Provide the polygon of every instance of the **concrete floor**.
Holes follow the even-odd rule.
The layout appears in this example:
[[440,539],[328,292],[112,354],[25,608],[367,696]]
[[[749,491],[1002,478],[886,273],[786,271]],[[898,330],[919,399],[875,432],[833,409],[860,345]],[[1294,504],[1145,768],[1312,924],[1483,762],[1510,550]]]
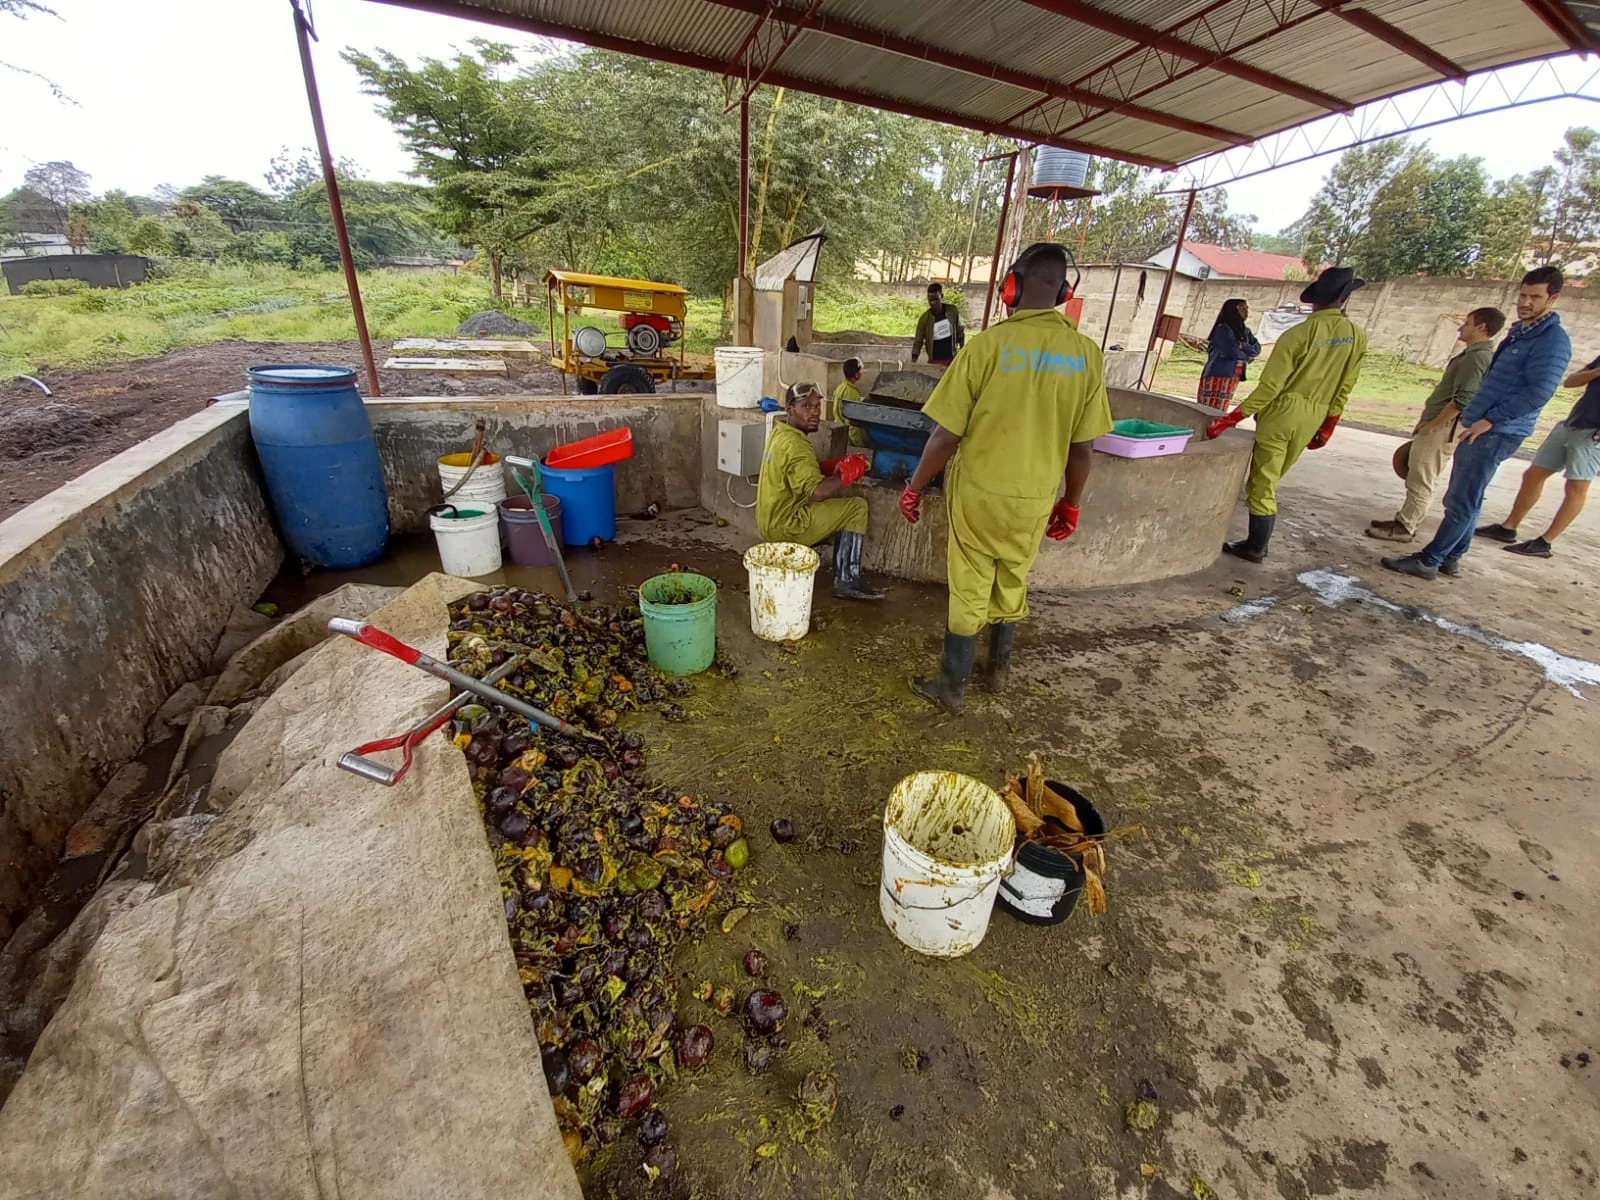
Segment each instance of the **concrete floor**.
[[[1600,934],[1594,741],[1600,734],[1600,685],[1553,683],[1526,641],[1583,661],[1566,669],[1600,681],[1596,570],[1600,562],[1600,506],[1583,517],[1548,563],[1475,549],[1460,580],[1424,584],[1384,572],[1363,527],[1398,503],[1390,437],[1344,430],[1326,453],[1306,455],[1283,489],[1277,541],[1265,567],[1226,561],[1184,579],[1112,592],[1037,596],[1011,694],[997,700],[975,690],[964,718],[936,714],[904,691],[909,670],[932,661],[943,610],[939,589],[900,585],[877,611],[818,598],[819,629],[791,652],[752,641],[742,623],[741,571],[713,528],[654,530],[644,560],[675,556],[722,579],[721,648],[741,676],[698,685],[687,722],[651,734],[651,766],[682,787],[728,793],[755,831],[784,814],[803,831],[793,848],[757,838],[748,880],[754,914],[728,939],[715,934],[682,964],[686,994],[699,977],[737,983],[736,956],[761,945],[806,1023],[787,1069],[753,1081],[732,1067],[675,1083],[666,1100],[689,1194],[700,1196],[1155,1197],[1575,1197],[1596,1194],[1600,1118]],[[878,824],[887,787],[910,770],[945,766],[997,782],[1031,751],[1094,798],[1111,823],[1143,822],[1150,835],[1111,847],[1110,913],[1042,931],[997,914],[988,938],[967,960],[921,960],[890,941],[876,913]],[[786,1130],[783,1115],[799,1075],[822,1066],[840,1073],[844,1103],[828,1131]],[[1374,596],[1327,604],[1297,576],[1318,569],[1353,577]],[[627,1152],[597,1172],[590,1194],[632,1194]],[[1489,497],[1488,520],[1505,514],[1522,468],[1509,464]],[[1153,1097],[1161,1115],[1150,1133],[1126,1128],[1125,1105]]]

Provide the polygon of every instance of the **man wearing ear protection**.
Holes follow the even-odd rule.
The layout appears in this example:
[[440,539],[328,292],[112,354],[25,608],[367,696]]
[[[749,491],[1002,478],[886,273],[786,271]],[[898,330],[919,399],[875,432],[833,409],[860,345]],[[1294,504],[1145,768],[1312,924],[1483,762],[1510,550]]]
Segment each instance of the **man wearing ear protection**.
[[1001,296],[1011,315],[973,338],[944,375],[922,410],[937,423],[899,505],[911,524],[920,518],[920,493],[949,462],[944,487],[949,524],[947,556],[948,615],[939,675],[911,682],[915,693],[959,713],[974,660],[977,634],[990,627],[988,680],[991,691],[1002,691],[1007,682],[1017,623],[1028,615],[1026,581],[1044,536],[1064,540],[1076,529],[1082,493],[1090,471],[1093,439],[1113,429],[1100,349],[1057,309],[1072,293],[1066,281],[1067,254],[1058,244],[1038,243],[1027,248],[1007,274]]

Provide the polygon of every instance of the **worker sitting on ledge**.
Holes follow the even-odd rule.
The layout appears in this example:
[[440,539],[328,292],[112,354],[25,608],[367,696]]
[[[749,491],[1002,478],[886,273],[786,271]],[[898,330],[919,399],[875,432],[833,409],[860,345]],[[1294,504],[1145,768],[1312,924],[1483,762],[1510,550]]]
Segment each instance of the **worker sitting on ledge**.
[[921,493],[949,462],[946,478],[948,613],[938,675],[911,681],[913,692],[956,713],[962,709],[979,633],[989,627],[988,685],[993,692],[1005,690],[1018,623],[1028,615],[1027,579],[1044,537],[1063,541],[1076,530],[1082,494],[1090,472],[1093,439],[1113,429],[1101,352],[1058,308],[1069,296],[1064,248],[1041,242],[1027,248],[1006,275],[1001,297],[1012,315],[979,334],[945,374],[922,410],[937,423],[900,501],[901,513],[914,525],[920,517]]
[[846,402],[858,402],[862,399],[859,384],[864,374],[860,358],[851,357],[842,364],[844,379],[834,391],[832,419],[844,423],[849,429],[848,437],[850,445],[863,448],[868,445],[864,431],[851,424],[843,414],[842,405]]
[[820,462],[807,436],[820,426],[823,396],[816,383],[804,382],[791,385],[785,396],[785,415],[774,420],[767,440],[758,486],[756,513],[758,529],[764,541],[799,543],[810,547],[834,536],[834,595],[845,599],[882,600],[884,593],[867,588],[861,576],[862,549],[869,516],[865,498],[839,494],[860,479],[868,467],[868,456],[859,453]]

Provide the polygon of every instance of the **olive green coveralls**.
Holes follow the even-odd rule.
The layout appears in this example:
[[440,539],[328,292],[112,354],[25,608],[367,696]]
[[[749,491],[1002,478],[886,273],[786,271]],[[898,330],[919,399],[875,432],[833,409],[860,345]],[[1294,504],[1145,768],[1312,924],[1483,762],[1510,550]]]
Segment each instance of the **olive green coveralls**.
[[774,422],[766,444],[758,485],[756,516],[760,536],[767,542],[789,542],[812,546],[843,530],[866,534],[868,515],[867,501],[861,497],[837,497],[814,503],[810,497],[823,478],[819,460],[806,434],[782,420]]

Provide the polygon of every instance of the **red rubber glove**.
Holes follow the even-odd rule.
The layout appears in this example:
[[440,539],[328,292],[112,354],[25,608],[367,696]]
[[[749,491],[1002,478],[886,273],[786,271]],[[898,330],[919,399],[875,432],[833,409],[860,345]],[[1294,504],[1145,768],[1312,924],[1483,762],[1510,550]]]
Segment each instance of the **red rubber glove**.
[[841,456],[820,461],[819,466],[824,476],[830,476],[838,473],[840,465],[849,456]]
[[1341,417],[1337,415],[1329,415],[1317,432],[1307,444],[1307,449],[1321,449],[1329,442],[1334,431]]
[[899,508],[902,515],[909,524],[915,525],[920,517],[920,506],[921,494],[908,483],[902,492],[899,501]]
[[1208,439],[1214,439],[1226,431],[1242,422],[1247,417],[1241,406],[1228,414],[1213,420],[1207,425],[1205,433]]
[[866,473],[870,461],[867,455],[855,453],[845,456],[840,462],[836,473],[844,486],[849,486],[855,483]]
[[1058,541],[1067,539],[1076,529],[1079,521],[1080,509],[1069,504],[1066,500],[1062,498],[1052,509],[1046,532],[1047,537]]

